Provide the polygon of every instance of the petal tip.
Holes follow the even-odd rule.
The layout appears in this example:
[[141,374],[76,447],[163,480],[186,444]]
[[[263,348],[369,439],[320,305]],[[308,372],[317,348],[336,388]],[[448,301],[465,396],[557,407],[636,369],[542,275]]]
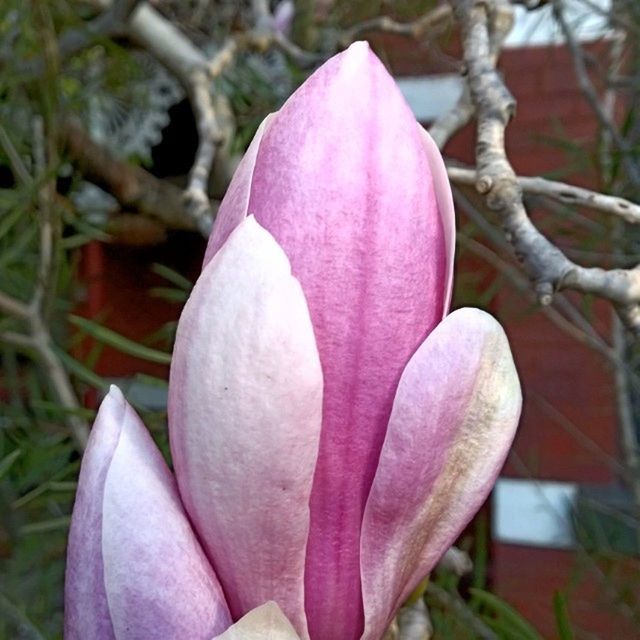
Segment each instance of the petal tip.
[[105,400],[109,399],[111,401],[119,403],[117,404],[122,404],[126,402],[126,401],[122,392],[117,385],[111,384],[109,387],[109,391],[105,399]]
[[339,57],[340,61],[340,65],[343,69],[350,70],[354,73],[360,74],[370,72],[376,69],[384,66],[372,49],[369,43],[364,40],[353,42]]

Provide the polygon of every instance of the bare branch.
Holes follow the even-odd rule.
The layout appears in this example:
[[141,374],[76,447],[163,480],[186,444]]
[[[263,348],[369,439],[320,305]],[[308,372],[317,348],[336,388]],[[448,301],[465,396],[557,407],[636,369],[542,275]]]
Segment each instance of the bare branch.
[[62,406],[68,413],[66,421],[74,438],[81,450],[85,448],[88,438],[89,428],[85,421],[77,416],[81,407],[75,392],[70,382],[66,371],[59,358],[53,348],[50,334],[40,315],[34,315],[30,318],[31,334],[33,344],[39,360],[43,365],[48,379]]
[[477,113],[478,123],[476,149],[477,174],[476,189],[485,196],[486,205],[499,215],[506,236],[533,282],[541,304],[549,304],[556,290],[567,288],[594,294],[612,301],[626,325],[640,332],[640,269],[636,267],[628,270],[618,269],[606,270],[594,267],[582,267],[573,262],[538,231],[531,221],[522,200],[522,189],[506,155],[504,143],[505,130],[514,111],[515,102],[496,70],[491,53],[491,17],[512,10],[506,0],[494,0],[490,10],[485,2],[470,0],[453,0],[456,14],[461,26],[465,61],[467,65],[471,97]]
[[[466,78],[463,92],[454,107],[434,121],[429,129],[429,133],[441,151],[448,141],[462,128],[471,121],[475,114],[475,108],[471,101],[468,80]],[[495,65],[499,55],[501,47],[513,24],[513,18],[510,12],[493,8],[491,12],[491,26],[489,44],[489,60]]]
[[398,22],[388,16],[382,16],[370,19],[357,24],[344,32],[342,39],[342,44],[347,45],[366,33],[374,31],[379,31],[407,36],[418,39],[430,33],[436,33],[441,31],[450,24],[452,16],[451,6],[444,4],[432,9],[414,21],[406,23]]
[[[80,405],[63,365],[54,350],[50,333],[44,318],[46,311],[44,303],[54,284],[53,280],[54,240],[55,231],[50,209],[55,185],[52,179],[44,181],[39,190],[38,207],[40,218],[40,243],[39,264],[34,290],[28,306],[0,292],[0,309],[27,324],[28,333],[20,333],[9,331],[0,332],[0,340],[26,351],[35,353],[35,357],[43,366],[45,374],[62,407],[68,411],[66,422],[72,435],[81,449],[85,447],[88,437],[88,425],[77,415]],[[41,179],[47,174],[47,163],[44,124],[41,116],[34,118],[34,164],[37,178]],[[35,182],[29,174],[21,177],[31,183]]]
[[[608,195],[560,182],[538,177],[517,176],[516,180],[523,192],[532,195],[544,196],[570,205],[587,207],[593,210],[617,216],[630,223],[640,224],[640,205],[620,197]],[[448,175],[452,182],[462,185],[475,186],[477,178],[476,170],[457,166],[447,166]]]
[[611,141],[620,152],[623,165],[630,181],[636,189],[640,189],[640,170],[633,159],[632,150],[627,142],[621,135],[615,123],[607,112],[600,100],[597,92],[589,76],[583,51],[572,30],[567,23],[560,0],[553,0],[553,7],[554,15],[566,39],[568,48],[572,56],[577,79],[582,92],[589,103],[602,128],[607,132],[610,137]]
[[398,628],[398,640],[428,640],[432,637],[433,629],[427,608],[423,599],[419,598],[413,603],[403,606],[397,614]]
[[104,188],[114,196],[125,210],[136,211],[144,216],[158,221],[165,227],[171,229],[198,230],[195,219],[186,214],[183,193],[180,188],[165,180],[160,180],[140,167],[131,165],[114,157],[109,150],[93,141],[78,119],[68,118],[62,123],[62,131],[67,147],[68,152],[86,179]]
[[0,333],[0,341],[20,349],[30,350],[36,348],[33,339],[29,336],[21,333],[10,331],[4,331]]
[[127,28],[128,35],[171,71],[185,87],[194,111],[199,137],[199,145],[185,194],[188,212],[193,224],[206,236],[210,230],[213,218],[213,210],[207,193],[208,180],[218,147],[229,134],[220,128],[215,112],[210,82],[230,64],[237,49],[237,42],[229,41],[211,60],[173,25],[148,4],[141,4],[133,14]]
[[29,310],[27,306],[20,302],[0,292],[0,311],[20,319],[26,319],[29,315]]
[[468,85],[466,83],[463,92],[455,106],[449,111],[442,115],[433,122],[428,131],[431,136],[440,150],[442,150],[448,141],[462,128],[472,120],[475,110],[471,102]]
[[269,0],[252,0],[251,5],[256,25],[260,28],[266,28],[269,24],[271,20],[271,14],[269,8]]
[[[236,53],[245,48],[265,49],[275,45],[304,66],[316,63],[319,58],[299,48],[276,30],[267,1],[255,0],[253,4],[256,27],[251,30],[234,34],[211,59],[173,24],[147,3],[134,0],[89,0],[92,5],[104,11],[82,30],[67,32],[61,36],[58,47],[63,55],[70,55],[93,43],[97,37],[125,35],[153,56],[175,76],[185,88],[194,112],[199,139],[196,156],[183,197],[186,205],[182,210],[186,221],[179,224],[171,214],[171,228],[196,228],[206,237],[210,232],[214,211],[208,195],[209,178],[219,147],[231,136],[231,132],[217,116],[211,83],[235,60]],[[33,73],[42,72],[43,61],[33,61]],[[165,211],[153,217],[168,218]],[[227,100],[222,96],[216,96],[217,101]],[[172,206],[173,213],[178,209]]]
[[[61,34],[57,43],[57,48],[60,59],[65,60],[93,45],[101,39],[122,35],[125,29],[126,24],[133,12],[143,0],[115,0],[111,6],[81,28],[77,29],[69,29]],[[45,57],[41,57],[19,64],[19,71],[27,77],[38,76],[44,72],[45,64]]]
[[460,577],[461,577],[469,573],[473,570],[473,563],[467,552],[460,549],[452,545],[445,553],[438,564],[438,568],[449,571]]
[[[541,311],[555,326],[575,340],[593,349],[615,365],[618,361],[616,355],[606,342],[585,329],[577,326],[553,307],[557,306],[566,313],[568,303],[559,296],[555,296],[552,306],[542,307]],[[486,246],[470,238],[459,236],[458,241],[460,245],[468,249],[475,255],[484,260],[507,278],[516,289],[524,295],[529,295],[534,300],[535,295],[525,277],[514,267],[508,264]]]
[[[556,327],[577,341],[595,350],[616,365],[620,364],[611,346],[595,331],[594,327],[579,314],[566,298],[561,294],[554,296],[552,305],[542,307],[541,311]],[[529,297],[534,301],[538,301],[525,276],[517,269],[502,258],[498,254],[482,244],[462,234],[458,234],[457,240],[460,244],[485,261],[501,274],[505,276],[518,291]],[[492,226],[472,204],[458,193],[454,192],[457,207],[461,208],[469,218],[482,230],[485,235],[502,255],[508,247],[508,243],[499,230]]]
[[40,237],[39,261],[35,285],[30,305],[32,314],[44,314],[43,304],[47,293],[52,287],[54,252],[54,232],[51,205],[54,199],[55,187],[51,179],[45,179],[47,168],[45,152],[45,141],[44,122],[41,116],[35,116],[33,126],[34,131],[33,152],[36,177],[43,182],[38,191],[38,205]]

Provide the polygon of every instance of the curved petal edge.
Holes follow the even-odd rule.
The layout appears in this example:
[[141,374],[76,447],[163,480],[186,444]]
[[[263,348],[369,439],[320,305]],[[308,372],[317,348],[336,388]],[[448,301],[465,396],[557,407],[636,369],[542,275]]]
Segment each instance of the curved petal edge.
[[295,630],[282,612],[277,603],[271,601],[254,609],[248,613],[221,635],[213,640],[300,640]]
[[263,136],[268,129],[275,114],[268,114],[260,125],[246,152],[242,158],[234,174],[216,215],[214,226],[207,245],[203,265],[203,269],[224,243],[229,235],[248,214],[248,210],[254,171],[258,153]]
[[304,603],[305,556],[310,523],[309,498],[318,451],[322,414],[323,376],[306,300],[297,278],[292,277],[288,258],[271,235],[250,215],[237,227],[203,271],[184,310],[178,328],[170,378],[169,417],[172,453],[182,499],[224,587],[234,619],[268,600],[275,600],[301,635],[308,634]]
[[69,540],[65,593],[65,636],[68,640],[125,638],[129,640],[190,638],[206,640],[229,625],[231,621],[225,601],[214,574],[192,531],[180,504],[173,479],[163,459],[141,421],[116,387],[112,386],[99,410],[82,463]]
[[455,210],[452,191],[445,164],[441,153],[435,142],[429,133],[422,125],[417,124],[428,160],[443,229],[446,254],[445,296],[443,317],[447,316],[451,300],[453,289],[454,263],[456,238]]
[[196,640],[207,640],[228,627],[231,619],[220,585],[190,525],[180,501],[175,481],[155,443],[135,412],[123,398],[124,408],[121,433],[105,478],[102,523],[102,553],[104,569],[104,583],[115,635],[126,640],[179,640],[186,637]]
[[372,640],[381,636],[398,608],[418,583],[433,567],[480,507],[489,493],[509,451],[519,419],[522,399],[518,377],[504,331],[490,315],[476,309],[460,309],[448,316],[423,343],[407,365],[400,381],[377,471],[365,511],[362,533],[361,560],[365,622],[364,640]]
[[113,385],[101,405],[92,428],[82,462],[68,540],[65,582],[65,610],[64,637],[68,640],[79,640],[88,637],[104,640],[115,638],[110,616],[104,583],[102,549],[102,511],[104,488],[107,473],[121,433],[125,408],[125,401],[119,389]]

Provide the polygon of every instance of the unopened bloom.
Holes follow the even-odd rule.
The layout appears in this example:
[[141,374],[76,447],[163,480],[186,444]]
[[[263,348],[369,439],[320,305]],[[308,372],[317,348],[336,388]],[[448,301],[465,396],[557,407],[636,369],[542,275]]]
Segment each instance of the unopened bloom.
[[[131,487],[116,454],[106,455],[103,444],[93,444],[82,467],[84,476],[114,476],[112,484],[81,478],[79,495],[98,492],[101,497],[86,512],[75,510],[70,546],[71,608],[79,601],[78,577],[116,589],[109,566],[136,562],[144,572],[134,591],[140,616],[146,615],[145,598],[158,601],[167,616],[187,610],[194,621],[192,638],[207,637],[200,629],[209,624],[214,632],[270,600],[276,601],[302,639],[379,640],[404,599],[435,564],[484,501],[504,461],[518,421],[521,399],[518,379],[504,332],[492,316],[471,308],[447,314],[452,285],[454,233],[452,198],[442,159],[433,142],[417,124],[390,76],[363,42],[325,63],[259,130],[236,173],[218,213],[203,268],[179,323],[170,380],[169,427],[179,500],[166,470],[163,483],[146,482],[149,471],[134,458],[154,458],[141,450],[126,459],[137,478]],[[153,576],[166,562],[176,570],[176,584],[198,585],[189,597],[179,597]],[[117,615],[107,588],[106,616],[127,618],[135,613],[124,596],[113,596]],[[167,520],[166,533],[149,532],[140,515]],[[129,543],[112,523],[110,503],[118,504]],[[101,527],[101,543],[78,544],[92,524]],[[198,603],[213,602],[205,624]],[[116,630],[114,638],[142,638]],[[149,541],[151,551],[142,557],[138,550]],[[133,500],[138,513],[125,522]],[[179,632],[165,631],[161,638],[182,637]],[[85,568],[81,560],[88,552],[94,555]]]

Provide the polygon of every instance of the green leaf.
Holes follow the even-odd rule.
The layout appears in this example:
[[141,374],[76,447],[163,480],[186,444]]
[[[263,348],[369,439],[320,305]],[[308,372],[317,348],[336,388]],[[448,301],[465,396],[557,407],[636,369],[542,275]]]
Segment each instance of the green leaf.
[[13,464],[22,453],[22,450],[18,448],[13,451],[4,457],[0,462],[0,478],[2,478],[5,473],[7,473]]
[[488,548],[489,544],[488,540],[489,536],[488,529],[488,518],[486,513],[482,512],[475,518],[474,539],[474,549],[472,586],[480,589],[484,588],[487,582],[487,570],[489,553]]
[[10,249],[6,250],[0,258],[0,267],[5,267],[16,261],[24,258],[24,254],[28,251],[28,245],[35,239],[37,232],[37,227],[34,225],[29,227],[15,240]]
[[517,640],[543,640],[542,636],[536,631],[531,624],[527,621],[512,607],[507,603],[495,595],[480,589],[475,588],[471,588],[470,592],[475,600],[479,601],[484,607],[490,610],[498,616],[498,620],[487,620],[488,623],[497,630],[499,629],[507,637],[519,638]]
[[20,219],[23,216],[24,212],[21,208],[16,207],[12,212],[3,217],[0,223],[0,238],[4,237]]
[[31,401],[30,405],[32,409],[36,409],[41,410],[47,413],[50,419],[59,420],[64,420],[66,417],[71,415],[80,417],[84,419],[91,419],[95,416],[95,412],[93,410],[82,407],[78,407],[74,409],[71,409],[61,406],[58,401],[42,399],[44,400],[37,399]]
[[9,629],[18,635],[13,635],[10,637],[20,638],[20,640],[44,640],[44,637],[33,624],[22,610],[12,602],[2,593],[0,593],[0,611],[3,619],[9,623]]
[[168,365],[171,361],[171,355],[140,344],[121,335],[114,331],[85,318],[71,314],[69,317],[70,322],[95,339],[122,352],[135,357],[152,362]]
[[54,350],[63,363],[66,368],[80,380],[92,386],[97,389],[104,390],[108,390],[109,384],[105,380],[83,364],[71,356],[63,350],[56,347]]
[[134,376],[134,380],[144,384],[166,390],[168,389],[168,382],[166,379],[160,378],[146,374],[139,373]]
[[183,290],[189,292],[193,286],[192,282],[181,274],[174,270],[164,265],[155,262],[151,267],[152,271]]
[[553,606],[559,640],[574,640],[574,635],[571,622],[569,616],[567,602],[565,594],[560,591],[555,591],[553,599]]
[[19,533],[22,535],[29,535],[49,532],[59,530],[64,530],[68,528],[70,521],[70,516],[63,516],[51,519],[26,525],[20,528]]
[[154,287],[149,290],[149,296],[160,298],[173,303],[185,303],[188,297],[188,292],[183,290],[167,287]]

